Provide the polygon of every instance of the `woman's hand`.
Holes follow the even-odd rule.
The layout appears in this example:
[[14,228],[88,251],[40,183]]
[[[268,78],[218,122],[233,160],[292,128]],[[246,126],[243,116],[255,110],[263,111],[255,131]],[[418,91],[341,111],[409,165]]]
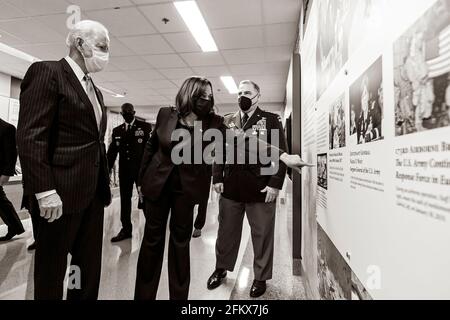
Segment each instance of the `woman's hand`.
[[218,184],[214,184],[214,187],[213,185],[215,192],[216,190],[216,193],[222,194],[224,191],[224,184],[222,183],[216,183]]

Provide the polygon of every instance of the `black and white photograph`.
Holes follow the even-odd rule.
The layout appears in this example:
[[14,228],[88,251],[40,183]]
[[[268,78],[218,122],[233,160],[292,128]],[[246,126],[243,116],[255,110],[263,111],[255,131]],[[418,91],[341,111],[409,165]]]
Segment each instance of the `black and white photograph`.
[[[1,308],[5,318],[42,308],[54,313],[54,306],[39,301],[89,301],[94,307],[106,305],[95,301],[129,301],[130,308],[122,308],[125,313],[141,306],[168,319],[282,318],[282,311],[303,316],[304,307],[312,300],[335,300],[450,299],[450,232],[449,169],[450,131],[450,0],[0,0],[0,304],[13,300],[27,302],[26,309],[13,302],[11,311]],[[106,304],[109,311],[120,304]]]
[[318,186],[322,187],[322,188],[327,190],[328,188],[328,163],[327,158],[328,160],[328,156],[325,152],[324,154],[318,154],[317,157],[317,175],[318,179],[317,180]]
[[318,2],[319,18],[317,48],[316,56],[317,74],[317,99],[319,99],[330,84],[347,61],[349,56],[348,49],[348,40],[353,8],[354,10],[353,1],[343,0],[322,0]]
[[350,90],[350,106],[349,110],[350,120],[350,131],[351,141],[356,139],[356,144],[363,144],[381,140],[383,139],[383,123],[384,115],[383,102],[382,63],[381,57],[367,69],[360,78],[351,85]]
[[401,136],[449,126],[450,122],[450,0],[439,0],[417,21],[394,43],[394,74],[395,96],[395,130],[396,136]]
[[329,121],[329,148],[330,150],[342,148],[346,146],[346,128],[345,124],[346,120],[345,111],[345,95],[342,95],[336,102],[330,106]]

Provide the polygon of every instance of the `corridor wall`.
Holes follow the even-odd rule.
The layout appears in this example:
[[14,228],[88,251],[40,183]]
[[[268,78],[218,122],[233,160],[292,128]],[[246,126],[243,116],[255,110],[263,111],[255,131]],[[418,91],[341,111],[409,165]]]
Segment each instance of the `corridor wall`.
[[315,163],[316,167],[302,171],[303,266],[308,285],[314,298],[339,299],[450,298],[450,202],[450,0],[314,0],[312,4],[301,48],[302,156],[307,162]]

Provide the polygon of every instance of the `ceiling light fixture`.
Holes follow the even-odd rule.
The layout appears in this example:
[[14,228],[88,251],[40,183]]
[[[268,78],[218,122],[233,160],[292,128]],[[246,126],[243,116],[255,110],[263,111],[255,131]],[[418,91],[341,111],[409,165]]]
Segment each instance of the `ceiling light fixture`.
[[119,94],[115,92],[101,86],[97,85],[95,86],[100,89],[100,90],[105,92],[111,95],[112,97],[117,98],[124,98],[125,96],[126,95]]
[[203,16],[196,2],[197,1],[177,1],[173,2],[178,12],[183,19],[188,28],[195,39],[201,48],[203,52],[214,52],[218,51],[217,46],[205,21]]
[[238,93],[238,89],[234,80],[232,76],[221,76],[220,78],[223,83],[227,89],[230,94],[236,94]]

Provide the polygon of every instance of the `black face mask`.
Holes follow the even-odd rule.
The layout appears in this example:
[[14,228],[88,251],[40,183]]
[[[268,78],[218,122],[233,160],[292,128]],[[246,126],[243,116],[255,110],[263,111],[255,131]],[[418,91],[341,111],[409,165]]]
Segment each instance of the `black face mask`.
[[134,119],[134,113],[122,113],[122,115],[126,123],[130,124]]
[[208,115],[211,111],[214,105],[214,104],[213,100],[209,100],[201,98],[199,98],[196,102],[194,106],[193,111],[199,118],[203,118]]
[[239,97],[238,101],[240,109],[244,112],[248,111],[254,104],[253,103],[253,99],[257,97],[257,95],[251,99],[247,97],[243,96]]

